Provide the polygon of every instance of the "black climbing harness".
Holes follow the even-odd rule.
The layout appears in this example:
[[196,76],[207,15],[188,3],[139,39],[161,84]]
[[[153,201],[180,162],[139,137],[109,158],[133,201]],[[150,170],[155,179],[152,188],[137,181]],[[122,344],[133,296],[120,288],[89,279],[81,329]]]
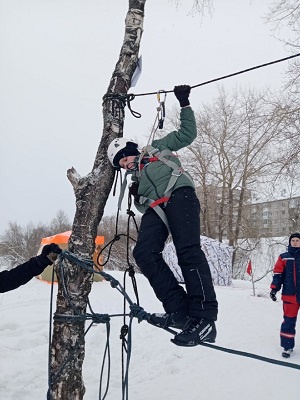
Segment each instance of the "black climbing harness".
[[132,174],[132,181],[139,184],[141,175],[150,163],[160,161],[169,167],[172,171],[165,190],[162,196],[156,200],[146,197],[140,195],[137,202],[141,205],[148,206],[154,210],[162,220],[170,233],[168,222],[164,210],[159,206],[162,204],[166,205],[169,199],[178,179],[181,175],[185,175],[190,181],[194,188],[193,180],[190,175],[180,166],[176,162],[169,159],[168,156],[178,157],[168,149],[160,151],[151,145],[148,145],[143,148],[139,157],[136,157],[136,160],[132,169],[126,171],[123,182],[122,181],[119,198],[118,209],[120,210],[125,191],[127,184],[127,177]]

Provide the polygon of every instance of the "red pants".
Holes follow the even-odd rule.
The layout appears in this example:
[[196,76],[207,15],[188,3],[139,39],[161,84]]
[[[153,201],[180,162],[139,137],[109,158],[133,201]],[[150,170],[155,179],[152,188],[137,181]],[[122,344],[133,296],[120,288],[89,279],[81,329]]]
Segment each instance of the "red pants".
[[284,319],[281,326],[280,337],[281,342],[281,346],[285,349],[293,349],[295,344],[296,324],[298,312],[300,305],[299,303],[291,303],[284,300],[283,307]]

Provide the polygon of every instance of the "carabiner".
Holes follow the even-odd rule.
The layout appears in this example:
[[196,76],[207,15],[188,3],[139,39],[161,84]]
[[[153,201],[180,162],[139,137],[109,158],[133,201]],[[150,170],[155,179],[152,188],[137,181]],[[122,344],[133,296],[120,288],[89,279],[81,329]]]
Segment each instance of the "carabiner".
[[[163,127],[165,116],[165,107],[166,95],[167,95],[166,91],[162,90],[159,90],[157,93],[157,99],[159,103],[159,107],[157,108],[158,114],[158,127],[159,129],[163,129]],[[164,98],[165,99],[161,100],[161,94],[164,93]]]

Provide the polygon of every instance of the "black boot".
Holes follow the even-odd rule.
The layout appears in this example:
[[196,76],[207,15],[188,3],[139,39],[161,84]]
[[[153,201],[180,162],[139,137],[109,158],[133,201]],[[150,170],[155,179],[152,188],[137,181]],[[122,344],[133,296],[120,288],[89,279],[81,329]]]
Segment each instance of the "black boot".
[[201,342],[205,342],[214,343],[216,338],[216,329],[214,321],[202,319],[191,317],[188,321],[182,332],[178,333],[171,341],[175,344],[179,346],[185,346],[190,347],[195,346],[201,344]]
[[186,313],[182,311],[177,311],[179,312],[167,313],[163,313],[161,314],[157,313],[151,314],[147,320],[149,323],[159,327],[164,328],[170,327],[171,328],[183,329],[188,320]]
[[282,353],[282,357],[286,358],[290,358],[291,352],[292,354],[293,349],[284,349],[284,351]]

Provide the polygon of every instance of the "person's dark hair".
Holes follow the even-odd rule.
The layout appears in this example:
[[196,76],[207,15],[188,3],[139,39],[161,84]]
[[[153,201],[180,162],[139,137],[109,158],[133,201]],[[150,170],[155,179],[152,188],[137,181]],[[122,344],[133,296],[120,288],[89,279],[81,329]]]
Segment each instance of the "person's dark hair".
[[113,160],[113,165],[115,166],[119,166],[119,162],[122,158],[130,156],[136,156],[140,154],[140,153],[138,150],[138,145],[135,143],[131,142],[127,142],[127,143],[126,147],[120,150],[115,156]]

